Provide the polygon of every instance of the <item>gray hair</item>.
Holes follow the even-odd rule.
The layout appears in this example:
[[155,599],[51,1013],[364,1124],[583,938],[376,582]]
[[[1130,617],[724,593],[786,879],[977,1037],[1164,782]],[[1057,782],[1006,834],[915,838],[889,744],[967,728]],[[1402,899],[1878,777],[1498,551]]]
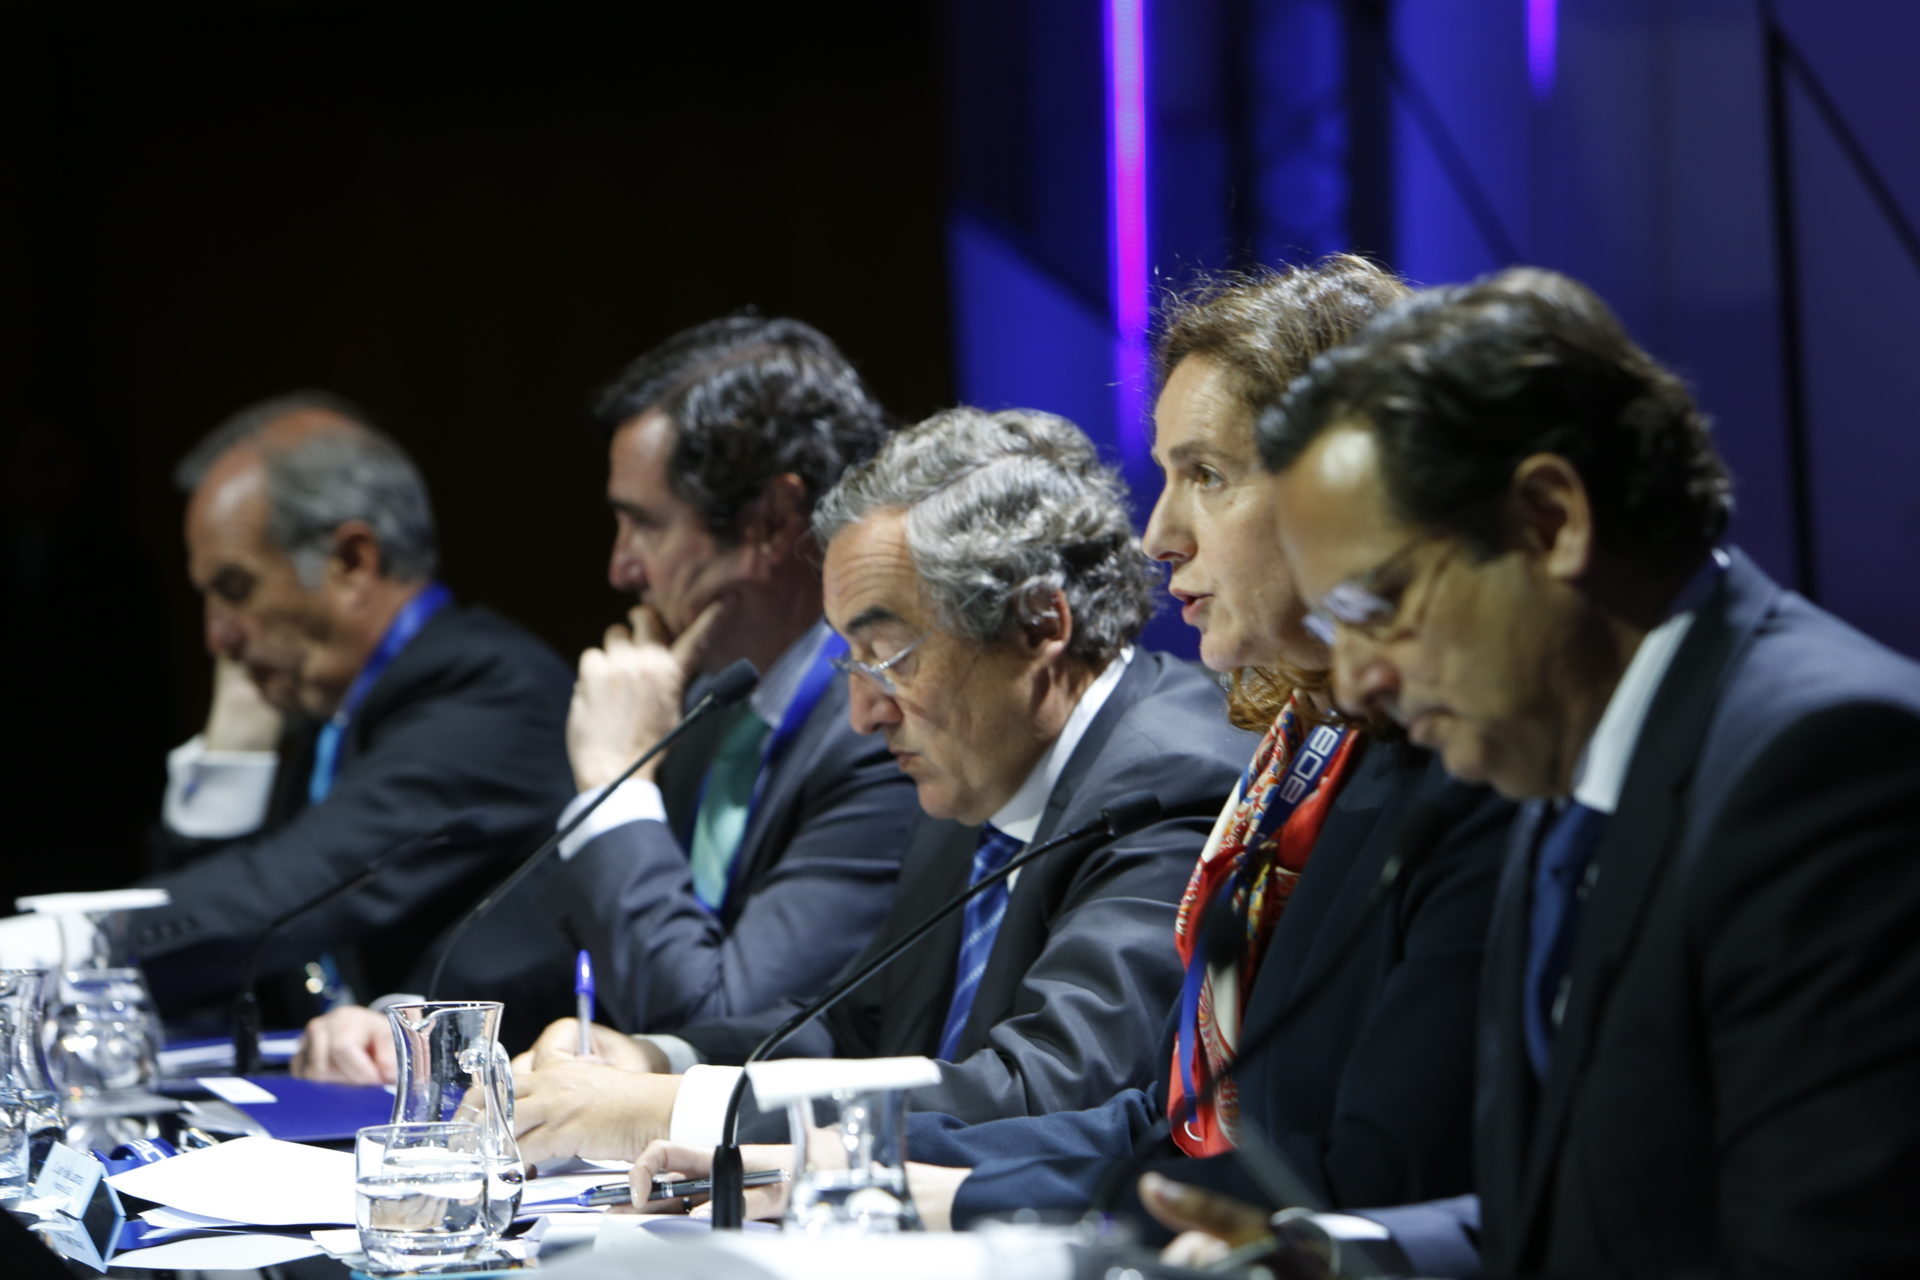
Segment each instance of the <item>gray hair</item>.
[[423,478],[403,449],[348,400],[323,391],[301,391],[251,404],[225,420],[184,456],[174,471],[175,484],[186,494],[197,489],[215,462],[232,448],[255,441],[275,422],[302,411],[321,411],[342,419],[351,429],[316,433],[283,447],[262,447],[267,485],[268,539],[291,558],[302,581],[309,587],[320,585],[336,530],[343,523],[356,519],[369,525],[379,546],[384,576],[405,582],[431,577],[437,566],[437,543],[431,507]]
[[1155,576],[1129,525],[1124,485],[1099,459],[1091,442],[1071,421],[1032,409],[995,412],[959,406],[892,435],[875,458],[849,471],[819,503],[814,514],[814,535],[823,548],[843,529],[875,512],[904,511],[907,546],[944,630],[982,645],[1010,639],[1019,628],[1048,616],[1055,591],[1065,597],[1073,619],[1069,654],[1098,668],[1137,635],[1150,615]]

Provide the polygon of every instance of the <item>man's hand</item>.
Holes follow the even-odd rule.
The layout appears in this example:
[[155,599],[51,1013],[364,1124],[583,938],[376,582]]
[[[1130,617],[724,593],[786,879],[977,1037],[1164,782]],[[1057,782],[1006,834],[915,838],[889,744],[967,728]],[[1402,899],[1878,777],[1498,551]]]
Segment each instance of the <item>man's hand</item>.
[[[699,665],[723,605],[717,601],[702,611],[680,636],[670,636],[658,614],[642,603],[629,612],[629,624],[609,627],[600,648],[588,648],[581,657],[567,723],[568,750],[577,786],[583,792],[606,786],[673,727],[681,716],[686,682]],[[658,757],[635,776],[651,779],[659,762]]]
[[[703,1178],[711,1175],[712,1148],[689,1148],[662,1140],[648,1144],[628,1175],[636,1207],[651,1212],[689,1211],[710,1213],[706,1196],[697,1196],[647,1203],[654,1177]],[[777,1219],[785,1212],[790,1182],[782,1182],[770,1186],[745,1188],[745,1217],[750,1220]],[[775,1169],[785,1170],[790,1180],[793,1174],[793,1148],[788,1145],[751,1145],[740,1148],[744,1173]]]
[[1280,1280],[1330,1280],[1333,1274],[1326,1254],[1309,1247],[1288,1244],[1275,1237],[1267,1211],[1219,1194],[1175,1182],[1152,1172],[1142,1175],[1138,1186],[1141,1202],[1152,1216],[1171,1229],[1181,1233],[1162,1253],[1163,1262],[1191,1268],[1209,1268],[1237,1249],[1269,1245],[1257,1260]]
[[390,1084],[397,1079],[397,1059],[390,1021],[386,1015],[358,1006],[341,1006],[309,1021],[291,1064],[292,1075],[303,1078],[349,1084]]
[[[663,1073],[670,1069],[665,1056],[657,1047],[593,1022],[589,1027],[593,1056],[600,1061],[629,1071]],[[579,1059],[579,1024],[577,1018],[567,1017],[556,1020],[544,1029],[529,1050],[513,1060],[516,1073],[540,1069],[558,1061]]]
[[636,1159],[651,1141],[665,1137],[680,1083],[679,1076],[635,1073],[592,1060],[559,1059],[542,1068],[515,1073],[515,1127],[522,1158],[535,1164],[567,1156],[595,1159]]
[[253,752],[275,752],[283,726],[283,713],[268,703],[237,660],[222,657],[214,661],[213,696],[204,732],[206,749],[214,751]]
[[934,1231],[952,1231],[952,1207],[960,1186],[973,1172],[972,1168],[939,1166],[909,1162],[906,1167],[909,1192],[925,1228]]

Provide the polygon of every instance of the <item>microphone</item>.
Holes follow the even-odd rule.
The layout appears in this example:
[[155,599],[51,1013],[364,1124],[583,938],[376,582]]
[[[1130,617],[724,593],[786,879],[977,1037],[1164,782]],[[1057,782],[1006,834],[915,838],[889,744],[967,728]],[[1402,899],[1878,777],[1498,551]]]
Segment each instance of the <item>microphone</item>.
[[[1464,819],[1481,797],[1479,789],[1450,782],[1435,796],[1408,815],[1396,837],[1393,850],[1370,889],[1365,904],[1333,948],[1331,967],[1340,967],[1397,886],[1426,860],[1445,831]],[[1231,1155],[1276,1207],[1328,1212],[1328,1203],[1271,1141],[1252,1127],[1243,1125]],[[1103,1179],[1089,1209],[1089,1218],[1099,1219],[1110,1215],[1129,1181],[1142,1169],[1171,1129],[1171,1118],[1163,1115],[1136,1144],[1133,1155]],[[1222,1085],[1288,1028],[1304,1002],[1297,998],[1285,1005],[1260,1033],[1236,1048],[1234,1059],[1219,1076],[1206,1082],[1191,1103],[1196,1107],[1211,1099]],[[1199,950],[1210,967],[1223,967],[1236,961],[1245,937],[1237,915],[1210,911],[1203,921]],[[1381,1274],[1371,1258],[1362,1259],[1359,1275]]]
[[[1163,808],[1157,795],[1144,790],[1126,793],[1104,808],[1097,818],[1027,850],[942,904],[879,954],[779,1024],[746,1055],[743,1066],[762,1060],[803,1026],[820,1015],[923,939],[934,927],[987,888],[1000,883],[1024,865],[1059,848],[1093,837],[1119,838],[1153,821]],[[744,1184],[737,1130],[748,1078],[743,1072],[730,1094],[723,1119],[721,1144],[715,1149],[710,1176],[713,1229],[739,1230],[744,1220]]]
[[439,829],[414,836],[382,853],[357,874],[273,919],[257,937],[243,969],[243,983],[232,1007],[232,1031],[235,1075],[255,1074],[260,1068],[259,1044],[260,1020],[256,989],[258,969],[267,944],[288,924],[367,885],[393,864],[409,854],[453,844],[475,843],[485,835],[485,824],[471,817],[460,817]]
[[427,1000],[436,998],[447,960],[466,931],[536,869],[541,860],[575,830],[630,777],[667,748],[692,725],[714,711],[734,705],[749,695],[760,679],[752,663],[742,658],[721,671],[710,683],[696,704],[663,736],[548,839],[542,842],[519,867],[463,916],[447,931],[427,984]]

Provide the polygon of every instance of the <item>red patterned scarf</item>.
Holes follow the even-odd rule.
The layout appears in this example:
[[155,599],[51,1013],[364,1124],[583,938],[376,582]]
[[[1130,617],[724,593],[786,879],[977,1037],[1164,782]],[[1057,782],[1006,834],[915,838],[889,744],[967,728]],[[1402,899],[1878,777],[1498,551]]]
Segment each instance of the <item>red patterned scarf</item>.
[[[1223,812],[1178,907],[1174,939],[1184,965],[1193,966],[1205,910],[1232,882],[1231,909],[1244,924],[1246,942],[1233,969],[1209,969],[1201,980],[1195,1023],[1176,1039],[1168,1102],[1174,1142],[1187,1155],[1202,1156],[1231,1150],[1239,1117],[1238,1090],[1234,1081],[1221,1075],[1233,1062],[1246,1000],[1268,943],[1313,848],[1332,801],[1359,750],[1362,734],[1348,731],[1309,792],[1292,808],[1280,801],[1282,788],[1296,755],[1308,738],[1291,699],[1266,735],[1249,766],[1240,794]],[[1182,1044],[1193,1047],[1187,1066],[1198,1103],[1190,1120],[1181,1060]],[[1230,1000],[1230,1014],[1220,1006]]]

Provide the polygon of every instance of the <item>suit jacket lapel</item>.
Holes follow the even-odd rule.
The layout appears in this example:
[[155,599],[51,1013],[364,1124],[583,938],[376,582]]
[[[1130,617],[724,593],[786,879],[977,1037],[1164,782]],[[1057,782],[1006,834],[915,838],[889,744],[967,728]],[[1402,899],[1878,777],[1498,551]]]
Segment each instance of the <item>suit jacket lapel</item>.
[[[1531,1132],[1521,1222],[1534,1222],[1552,1173],[1565,1124],[1616,974],[1626,961],[1645,916],[1648,897],[1666,869],[1682,829],[1688,785],[1719,696],[1721,680],[1737,649],[1747,642],[1779,593],[1741,556],[1700,610],[1660,687],[1632,756],[1618,806],[1594,855],[1592,887],[1581,914],[1571,965],[1571,988]],[[1519,910],[1523,969],[1526,900]]]
[[1511,1251],[1501,1231],[1510,1227],[1516,1234],[1523,1220],[1519,1212],[1537,1089],[1527,1057],[1521,1021],[1522,995],[1527,956],[1531,855],[1538,843],[1550,807],[1543,801],[1521,804],[1509,834],[1497,889],[1480,991],[1481,1014],[1476,1063],[1475,1152],[1476,1182],[1483,1201],[1489,1275],[1504,1272]]
[[[914,949],[891,967],[886,993],[886,1042],[880,1046],[882,1054],[937,1054],[952,993],[964,922],[964,909],[943,919]],[[967,887],[981,828],[954,822],[927,819],[908,856],[914,865],[911,872],[904,870],[898,900],[903,907],[902,934]]]
[[[1092,819],[1096,814],[1073,806],[1120,717],[1157,684],[1158,656],[1138,651],[1087,728],[1050,791],[1030,848]],[[1018,873],[998,937],[1045,942],[1048,920],[1071,877],[1063,875],[1052,854],[1044,856]],[[1033,947],[1000,946],[997,939],[976,995],[961,1042],[963,1047],[983,1042],[984,1032],[997,1022],[1034,958]],[[962,913],[955,913],[946,954],[958,957]],[[944,974],[948,997],[940,1003],[939,1015],[943,1018],[951,995],[951,973]],[[954,893],[966,886],[965,872],[952,889]],[[928,939],[949,937],[944,927]],[[970,870],[970,849],[962,863]],[[940,1026],[936,1022],[934,1037],[937,1042]]]
[[[1367,744],[1355,774],[1336,797],[1313,855],[1273,935],[1247,1003],[1247,1019],[1240,1036],[1241,1043],[1251,1043],[1264,1026],[1291,1015],[1292,1006],[1321,989],[1330,969],[1344,958],[1355,923],[1369,911],[1372,892],[1397,841],[1375,838],[1394,775],[1410,765],[1408,755],[1381,744]],[[1351,856],[1321,860],[1320,849],[1352,850]],[[1288,929],[1288,918],[1295,913],[1314,927]]]

